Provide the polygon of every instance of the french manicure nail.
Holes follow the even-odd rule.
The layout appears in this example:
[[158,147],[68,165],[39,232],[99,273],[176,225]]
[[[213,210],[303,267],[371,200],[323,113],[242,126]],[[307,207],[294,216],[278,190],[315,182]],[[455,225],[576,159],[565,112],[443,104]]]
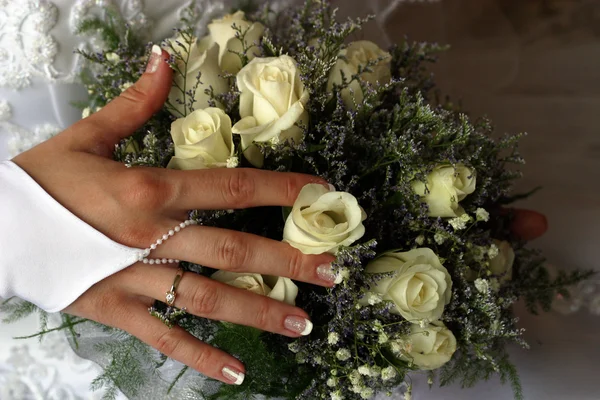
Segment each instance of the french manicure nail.
[[301,317],[295,316],[289,316],[284,320],[284,325],[287,329],[291,331],[299,334],[303,336],[306,336],[312,332],[313,326],[312,322],[307,319]]
[[153,73],[157,71],[159,67],[161,61],[162,55],[162,49],[157,45],[153,45],[151,54],[146,68],[146,72],[149,73]]
[[336,191],[336,189],[334,185],[330,184],[328,184],[328,187],[331,192]]
[[317,267],[317,274],[321,279],[330,283],[337,284],[341,283],[342,279],[341,275],[334,272],[333,268],[331,264],[322,264]]
[[245,378],[245,374],[243,372],[239,371],[238,370],[227,366],[222,369],[222,373],[225,378],[232,383],[236,385],[241,385],[243,382]]

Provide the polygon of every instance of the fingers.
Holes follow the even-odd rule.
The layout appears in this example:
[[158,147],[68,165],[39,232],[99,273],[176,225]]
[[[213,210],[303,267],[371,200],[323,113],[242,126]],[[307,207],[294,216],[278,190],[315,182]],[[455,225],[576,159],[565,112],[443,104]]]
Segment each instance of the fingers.
[[[242,290],[190,272],[185,272],[176,291],[175,306],[179,308],[186,307],[188,312],[197,316],[220,321],[224,321],[252,327],[290,337],[297,337],[309,334],[312,329],[309,316],[301,309],[246,290]],[[131,267],[130,275],[124,281],[126,286],[125,290],[141,295],[164,301],[166,292],[170,287],[176,274],[176,269],[162,266],[138,265]]]
[[100,141],[110,145],[110,151],[122,139],[131,135],[149,119],[155,113],[163,107],[171,88],[172,82],[172,71],[165,60],[169,58],[168,54],[155,46],[149,59],[147,70],[135,84],[113,100],[98,112],[83,120],[74,126],[78,128],[68,130],[79,140],[78,143],[85,148],[80,150],[88,150],[92,147],[97,146]]
[[292,206],[302,187],[312,182],[329,186],[323,179],[313,176],[295,173],[285,173],[244,168],[232,169],[217,169],[184,171],[172,170],[163,170],[164,180],[172,183],[177,194],[173,201],[172,207],[180,210],[199,209],[237,209],[260,206]]
[[511,210],[514,214],[514,219],[510,229],[515,235],[523,240],[529,241],[540,237],[548,230],[548,224],[546,216],[538,212],[529,210],[517,209]]
[[158,319],[150,315],[147,310],[148,306],[140,300],[131,302],[125,306],[118,321],[115,321],[115,325],[133,335],[156,349],[168,357],[175,359],[207,376],[229,384],[242,384],[245,373],[244,365],[238,360],[230,355],[207,344],[202,342],[181,328],[175,325],[171,330]]
[[331,264],[336,258],[329,254],[315,255],[306,255],[285,243],[250,234],[218,228],[201,226],[191,226],[180,231],[177,235],[160,246],[152,256],[158,258],[179,259],[218,269],[236,272],[251,272],[266,275],[285,277],[322,286],[331,287],[339,278],[333,273]]

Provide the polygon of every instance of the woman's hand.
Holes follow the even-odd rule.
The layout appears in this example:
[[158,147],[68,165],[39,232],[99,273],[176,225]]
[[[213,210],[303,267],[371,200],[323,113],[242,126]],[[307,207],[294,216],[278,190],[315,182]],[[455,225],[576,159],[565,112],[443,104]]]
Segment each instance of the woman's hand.
[[[292,206],[301,188],[308,183],[328,184],[317,178],[301,174],[281,173],[251,169],[221,169],[182,171],[143,167],[129,168],[112,160],[113,149],[120,140],[130,135],[163,106],[171,86],[172,71],[164,60],[168,54],[153,53],[146,72],[138,82],[100,111],[72,126],[54,138],[13,159],[55,199],[81,219],[115,241],[131,247],[146,248],[168,231],[186,219],[189,209],[235,209],[260,206]],[[63,311],[127,331],[170,357],[180,361],[208,376],[229,383],[241,383],[245,367],[237,359],[200,341],[179,327],[169,329],[158,319],[150,315],[146,309],[157,300],[163,301],[176,273],[177,265],[150,265],[138,263],[97,283]],[[307,256],[284,243],[245,233],[203,226],[189,226],[152,252],[152,258],[180,259],[228,271],[257,273],[280,276],[324,286],[332,286],[335,278],[329,269],[334,257],[327,255]],[[191,273],[185,273],[178,287],[175,306],[197,316],[241,324],[292,337],[308,334],[312,326],[306,313],[301,309]]]

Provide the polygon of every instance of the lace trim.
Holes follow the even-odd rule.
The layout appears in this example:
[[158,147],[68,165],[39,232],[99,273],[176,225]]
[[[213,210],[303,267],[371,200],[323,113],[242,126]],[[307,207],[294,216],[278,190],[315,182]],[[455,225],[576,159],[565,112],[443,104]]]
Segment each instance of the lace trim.
[[62,129],[55,124],[47,123],[35,126],[32,131],[9,121],[12,117],[12,112],[10,104],[5,100],[0,100],[0,130],[7,132],[10,136],[8,143],[8,148],[11,158],[58,134]]

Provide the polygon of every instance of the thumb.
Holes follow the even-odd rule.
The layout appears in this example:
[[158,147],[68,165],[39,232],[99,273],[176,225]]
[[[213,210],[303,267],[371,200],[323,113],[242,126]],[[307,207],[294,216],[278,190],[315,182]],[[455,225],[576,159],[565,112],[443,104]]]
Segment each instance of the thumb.
[[172,70],[166,61],[170,56],[158,46],[154,44],[145,72],[137,82],[99,111],[81,122],[89,124],[88,129],[98,134],[90,136],[97,138],[99,137],[113,146],[122,139],[131,135],[150,118],[163,107],[171,88],[172,82]]

